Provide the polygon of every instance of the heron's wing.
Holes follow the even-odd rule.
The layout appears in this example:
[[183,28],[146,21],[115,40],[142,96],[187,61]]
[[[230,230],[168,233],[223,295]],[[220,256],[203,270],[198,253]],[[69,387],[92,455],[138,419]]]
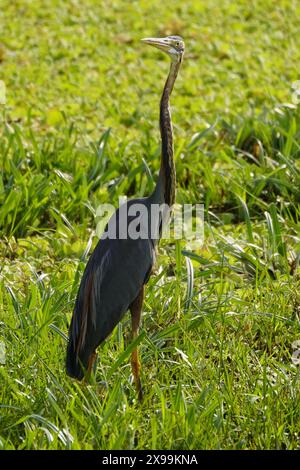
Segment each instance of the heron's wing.
[[104,239],[100,240],[88,262],[82,278],[75,305],[70,331],[70,336],[76,354],[81,356],[81,353],[87,350],[91,352],[109,335],[120,320],[140,291],[143,285],[148,281],[154,261],[154,250],[152,241],[140,239],[134,240]]

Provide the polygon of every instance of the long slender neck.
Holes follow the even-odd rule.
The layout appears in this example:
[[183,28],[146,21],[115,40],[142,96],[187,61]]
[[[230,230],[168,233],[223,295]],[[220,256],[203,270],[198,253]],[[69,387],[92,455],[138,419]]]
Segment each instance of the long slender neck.
[[168,77],[166,81],[160,103],[160,130],[162,142],[161,163],[158,181],[154,192],[155,198],[160,203],[164,203],[171,207],[175,201],[175,196],[176,176],[174,160],[173,156],[174,152],[173,147],[173,137],[171,115],[169,105],[169,99],[180,67],[181,61],[175,62],[172,61]]

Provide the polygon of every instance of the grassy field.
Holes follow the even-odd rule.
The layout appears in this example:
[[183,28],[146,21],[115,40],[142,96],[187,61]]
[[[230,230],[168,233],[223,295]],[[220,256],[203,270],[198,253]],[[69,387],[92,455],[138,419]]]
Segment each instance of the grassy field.
[[[300,449],[300,408],[298,351],[300,336],[300,281],[298,264],[300,252],[300,112],[292,85],[300,76],[299,2],[290,0],[270,1],[189,0],[168,2],[126,1],[1,0],[0,76],[7,88],[7,103],[0,106],[0,339],[7,360],[0,367],[0,449]],[[97,243],[95,209],[104,202],[117,203],[119,195],[137,196],[149,194],[159,166],[158,102],[169,65],[164,56],[139,42],[141,37],[180,34],[186,41],[186,55],[172,98],[179,203],[203,203],[205,207],[205,239],[201,248],[192,249],[183,241],[160,243],[157,271],[148,284],[141,333],[139,337],[146,400],[138,405],[130,369],[130,319],[127,315],[100,350],[95,382],[86,386],[67,379],[64,368],[66,336],[78,284],[91,248]]]

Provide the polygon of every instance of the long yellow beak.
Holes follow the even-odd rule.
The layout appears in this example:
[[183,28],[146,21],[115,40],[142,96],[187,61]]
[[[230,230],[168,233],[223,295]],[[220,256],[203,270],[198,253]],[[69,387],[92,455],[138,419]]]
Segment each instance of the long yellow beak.
[[143,38],[145,39],[141,39],[141,41],[153,46],[165,52],[167,52],[170,46],[170,44],[168,38]]

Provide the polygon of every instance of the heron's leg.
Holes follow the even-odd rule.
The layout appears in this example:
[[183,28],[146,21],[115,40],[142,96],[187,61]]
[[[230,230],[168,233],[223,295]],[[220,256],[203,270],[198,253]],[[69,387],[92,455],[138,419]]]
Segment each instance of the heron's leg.
[[97,357],[97,354],[95,350],[91,355],[89,359],[88,364],[86,375],[86,381],[89,381],[90,378],[93,370],[94,369],[94,365]]
[[[130,308],[132,323],[132,338],[135,339],[138,334],[140,322],[143,303],[144,297],[144,285],[136,298],[132,303],[129,308]],[[131,356],[131,360],[132,370],[138,395],[139,401],[142,401],[143,395],[140,377],[140,363],[138,355],[138,351],[137,346],[133,351]]]

